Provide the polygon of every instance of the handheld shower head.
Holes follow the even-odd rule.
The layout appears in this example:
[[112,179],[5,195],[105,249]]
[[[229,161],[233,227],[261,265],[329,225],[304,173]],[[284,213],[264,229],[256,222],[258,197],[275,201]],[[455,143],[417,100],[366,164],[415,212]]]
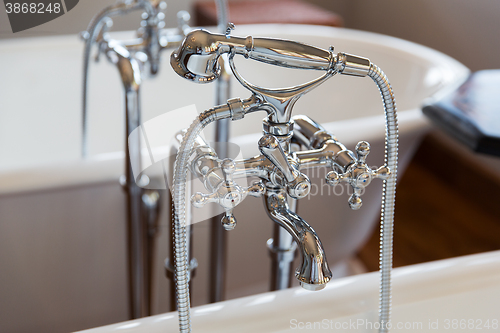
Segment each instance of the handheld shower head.
[[198,29],[190,32],[185,38],[178,50],[174,51],[171,56],[171,64],[173,68],[180,76],[193,81],[203,83],[211,82],[219,77],[220,71],[217,60],[220,55],[233,52],[255,60],[283,67],[329,71],[335,66],[336,58],[331,51],[326,50],[298,42],[286,40],[269,38],[239,37],[212,33],[203,29]]
[[211,82],[219,77],[220,73],[220,68],[218,64],[218,58],[220,55],[221,37],[226,38],[222,35],[212,34],[203,29],[193,31],[186,35],[178,50],[172,53],[170,61],[172,67],[176,73],[185,78],[196,82],[205,83]]

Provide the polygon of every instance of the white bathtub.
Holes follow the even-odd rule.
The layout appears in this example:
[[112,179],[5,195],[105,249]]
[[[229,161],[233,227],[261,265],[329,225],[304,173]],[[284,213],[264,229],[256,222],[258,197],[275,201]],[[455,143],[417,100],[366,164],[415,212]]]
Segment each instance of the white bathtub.
[[[125,230],[125,198],[117,181],[123,170],[124,121],[121,86],[117,70],[104,59],[91,67],[89,88],[90,159],[80,160],[80,108],[82,43],[74,36],[57,37],[6,41],[0,42],[0,154],[0,282],[0,321],[5,331],[54,330],[67,331],[102,325],[127,319]],[[288,38],[325,48],[334,45],[336,50],[368,57],[386,72],[395,90],[399,113],[400,135],[400,173],[409,160],[427,125],[419,110],[421,100],[462,81],[469,71],[451,58],[422,46],[386,36],[352,30],[313,26],[238,26],[234,34]],[[302,98],[296,105],[294,114],[306,114],[336,134],[337,138],[352,150],[360,139],[372,143],[369,165],[381,165],[383,160],[383,109],[379,92],[371,79],[337,76]],[[330,265],[334,265],[351,256],[373,230],[379,213],[381,183],[376,181],[366,191],[363,209],[353,212],[347,206],[348,195],[317,195],[301,200],[298,211],[317,231],[325,247]],[[234,211],[239,225],[229,236],[227,297],[231,298],[266,291],[269,264],[265,242],[272,234],[272,225],[257,199],[249,198]],[[214,85],[195,84],[179,77],[168,67],[169,52],[165,52],[159,77],[145,80],[142,90],[143,122],[171,110],[194,103],[199,111],[212,107]],[[270,87],[289,86],[317,77],[319,72],[287,70],[237,58],[237,66],[248,80]],[[193,304],[203,304],[207,297],[208,223],[195,224],[195,256],[200,263],[193,286]],[[239,144],[246,156],[256,150],[263,114],[254,114],[230,125],[233,141]],[[167,255],[166,210],[164,210],[158,248],[155,313],[167,311],[167,282],[163,276],[162,261]],[[232,95],[244,98],[250,94],[235,83]],[[314,179],[318,191],[327,191],[318,175]],[[22,320],[25,312],[30,312],[30,320]]]
[[[390,332],[472,332],[479,329],[489,332],[498,332],[500,325],[498,317],[498,299],[500,295],[500,251],[495,251],[397,268],[393,272],[393,305],[391,316]],[[223,332],[251,333],[255,332],[280,333],[302,331],[350,332],[371,333],[378,332],[378,296],[377,289],[380,275],[376,272],[331,281],[323,292],[313,293],[298,288],[266,293],[198,307],[192,309],[192,323],[193,333]],[[83,331],[87,333],[112,333],[116,332],[137,333],[145,333],[176,332],[178,328],[178,315],[174,312]]]

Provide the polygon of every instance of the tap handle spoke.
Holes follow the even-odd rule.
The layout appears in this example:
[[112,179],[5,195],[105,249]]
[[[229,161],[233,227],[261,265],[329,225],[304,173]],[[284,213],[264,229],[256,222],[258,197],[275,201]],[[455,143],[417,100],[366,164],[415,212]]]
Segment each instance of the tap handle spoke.
[[363,163],[363,165],[366,161],[366,158],[370,152],[370,144],[366,141],[360,141],[356,146],[355,150],[356,150],[358,161],[359,163]]
[[373,171],[372,172],[372,177],[374,178],[378,178],[383,180],[387,180],[391,175],[391,171],[388,166],[385,165],[380,167],[377,170]]
[[191,200],[192,204],[197,208],[201,208],[205,206],[205,205],[209,203],[218,202],[219,198],[216,192],[209,194],[204,194],[200,192],[196,192],[193,196],[192,194]]

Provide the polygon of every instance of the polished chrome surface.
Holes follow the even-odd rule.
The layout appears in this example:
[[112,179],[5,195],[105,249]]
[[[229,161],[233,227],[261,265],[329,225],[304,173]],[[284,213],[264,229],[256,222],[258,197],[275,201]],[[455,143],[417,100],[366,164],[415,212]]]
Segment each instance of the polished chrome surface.
[[308,195],[310,191],[311,183],[308,177],[300,172],[292,161],[294,160],[289,160],[280,143],[276,137],[268,134],[265,134],[259,141],[259,149],[264,156],[271,161],[284,176],[286,180],[286,186],[288,194],[295,199],[303,198]]
[[227,212],[221,221],[226,230],[233,230],[236,224],[236,220],[232,214],[233,208],[235,207],[243,201],[247,195],[249,195],[257,197],[262,195],[265,191],[264,185],[260,182],[253,184],[248,187],[242,187],[233,180],[233,175],[236,169],[234,161],[227,158],[222,160],[220,169],[222,172],[224,178],[216,187],[215,191],[209,194],[205,194],[198,192],[191,197],[191,201],[194,207],[200,208],[211,202],[217,203]]
[[[297,252],[297,245],[289,232],[278,224],[274,224],[273,237],[267,241],[268,250],[271,257],[271,278],[270,291],[286,289],[291,287],[293,270],[293,262],[295,259]],[[292,213],[297,213],[297,200],[287,196],[289,208]]]
[[322,165],[328,165],[332,170],[326,176],[327,183],[334,186],[342,182],[346,182],[351,185],[353,192],[348,202],[351,208],[355,210],[361,208],[362,203],[361,194],[366,186],[368,186],[375,177],[384,180],[390,178],[391,172],[387,165],[378,168],[373,171],[366,163],[366,159],[370,151],[370,146],[368,142],[364,141],[360,141],[356,147],[356,158],[344,145],[337,141],[335,137],[327,132],[319,125],[306,116],[299,116],[293,118],[297,125],[296,133],[298,142],[315,149],[296,153],[301,168],[307,168]]
[[366,163],[366,158],[370,150],[370,145],[365,141],[361,141],[357,144],[356,149],[357,157],[354,162],[347,167],[345,172],[340,174],[334,170],[329,172],[326,176],[326,180],[329,184],[334,186],[343,181],[349,183],[353,189],[354,193],[350,197],[348,201],[351,208],[355,210],[361,208],[362,203],[361,194],[365,187],[369,185],[374,178],[378,178],[385,180],[391,176],[391,172],[387,166],[383,166],[373,171]]
[[319,48],[297,42],[270,38],[237,37],[226,34],[215,34],[203,29],[197,29],[188,34],[177,51],[173,52],[171,58],[171,65],[177,73],[185,78],[202,83],[210,82],[218,78],[220,74],[220,69],[217,60],[221,54],[233,52],[248,58],[284,67],[321,70],[328,70],[333,67],[333,59],[330,52]]
[[[217,79],[221,74],[221,68],[218,60],[221,55],[230,54],[229,61],[235,78],[246,88],[267,104],[265,109],[268,113],[268,132],[275,135],[287,135],[280,128],[274,129],[272,124],[284,124],[290,121],[293,106],[300,97],[318,86],[337,73],[359,76],[366,76],[370,67],[369,59],[343,53],[335,55],[332,47],[326,50],[294,41],[268,38],[255,38],[251,36],[243,37],[231,36],[228,32],[224,34],[215,34],[203,29],[197,29],[190,32],[185,38],[177,50],[172,53],[170,62],[175,72],[184,78],[200,83],[208,83]],[[291,68],[319,70],[325,72],[321,77],[298,86],[276,89],[266,88],[254,85],[243,78],[236,69],[233,61],[234,55],[242,55],[247,58],[283,67]]]
[[[392,281],[391,277],[393,256],[393,232],[396,188],[398,159],[398,153],[399,137],[397,111],[395,98],[392,86],[384,72],[375,64],[371,64],[368,76],[372,79],[379,89],[383,101],[385,116],[385,157],[384,159],[387,170],[381,170],[380,177],[384,178],[383,185],[380,231],[380,252],[379,256],[380,278],[379,323],[386,323],[390,321],[392,296]],[[387,326],[380,328],[380,333],[386,333],[389,331]],[[384,173],[391,173],[386,179]]]
[[[132,164],[140,169],[140,142],[136,136],[128,136],[141,124],[140,109],[140,94],[142,62],[136,59],[119,42],[112,42],[107,45],[106,54],[110,60],[117,66],[120,74],[125,92],[126,133],[125,142],[126,165],[125,180],[123,187],[127,197],[127,209],[128,257],[130,304],[130,317],[135,318],[140,318],[151,314],[151,285],[153,268],[149,266],[152,262],[151,252],[154,242],[156,227],[151,228],[151,219],[158,216],[158,202],[148,205],[144,204],[144,196],[145,192],[139,185],[133,174]],[[159,197],[159,193],[154,191],[156,195],[152,193],[150,198]]]
[[[342,180],[349,181],[355,191],[350,201],[352,209],[360,208],[359,195],[362,189],[370,183],[372,177],[383,178],[385,169],[380,169],[380,175],[368,168],[365,162],[367,149],[358,148],[358,158],[333,136],[312,120],[304,116],[291,119],[291,110],[296,100],[335,74],[336,70],[330,67],[322,77],[301,86],[281,89],[268,89],[255,86],[244,80],[239,74],[234,65],[233,58],[236,52],[231,52],[229,60],[233,73],[239,82],[253,92],[252,97],[245,101],[238,99],[229,100],[226,104],[234,121],[240,119],[244,114],[259,111],[266,111],[268,116],[264,121],[264,135],[257,144],[262,155],[247,159],[234,161],[226,158],[217,167],[212,165],[217,161],[213,151],[208,155],[201,154],[193,160],[202,165],[212,164],[205,172],[194,170],[201,178],[205,186],[211,193],[205,194],[198,192],[190,198],[194,207],[201,207],[210,202],[218,203],[226,212],[221,223],[228,229],[233,229],[237,223],[232,211],[253,190],[258,197],[271,188],[285,189],[288,196],[297,199],[307,196],[310,189],[310,180],[300,170],[306,168],[323,166],[332,169],[328,175],[335,175],[341,171]],[[262,181],[247,188],[237,185],[235,178],[255,176]],[[296,140],[309,150],[294,152],[290,152],[290,142],[294,136],[293,127],[297,120]],[[308,283],[303,283],[304,288],[315,289]],[[202,31],[204,37],[213,35]],[[336,184],[335,179],[329,179],[332,185]],[[294,233],[286,229],[292,237]],[[175,51],[171,59],[176,58]],[[174,61],[174,67],[179,63]],[[329,59],[335,58],[330,54]],[[272,120],[279,120],[275,124]],[[278,133],[282,135],[272,135]]]
[[302,263],[295,273],[296,278],[300,281],[302,287],[309,290],[322,290],[330,280],[332,275],[327,263],[325,254],[320,240],[313,228],[299,216],[291,211],[288,206],[285,192],[279,189],[268,188],[264,200],[264,206],[271,220],[278,224],[290,233],[297,243],[302,255]]
[[370,68],[371,63],[369,59],[349,54],[345,53],[339,53],[337,57],[338,69],[342,74],[355,76],[359,76],[363,77],[368,75]]
[[[176,291],[179,323],[179,329],[181,333],[187,333],[191,331],[190,296],[188,275],[189,265],[188,258],[186,254],[187,249],[186,238],[186,184],[188,173],[188,166],[193,148],[197,138],[205,126],[218,120],[223,119],[230,118],[232,114],[230,106],[226,104],[217,106],[204,112],[198,116],[187,130],[182,141],[174,164],[173,191],[174,203],[175,207],[174,214],[174,247]],[[235,188],[241,196],[241,188],[234,184],[231,175],[236,170],[233,161],[225,161],[223,170],[225,179],[220,185],[222,197],[214,198],[220,200],[225,205],[232,206],[232,197],[231,193],[224,193],[223,185],[227,188]],[[226,214],[222,221],[229,228],[234,227],[234,218],[232,215],[232,209],[226,210]],[[251,98],[242,102],[243,107],[251,108],[255,102]],[[253,194],[258,195],[258,191],[262,188],[251,188],[247,190],[247,194]],[[199,194],[198,197],[201,201],[210,196]]]
[[[217,302],[224,300],[224,289],[226,281],[227,243],[227,235],[224,230],[219,221],[219,216],[216,216],[211,219],[210,228],[210,257],[209,294],[209,302]],[[221,56],[219,60],[221,68],[221,74],[219,80],[217,80],[215,88],[215,104],[219,105],[228,100],[231,96],[230,88],[231,74],[228,63],[227,56]],[[229,141],[230,119],[217,120],[215,131],[215,138],[216,150],[221,158],[229,157],[228,154],[227,142]],[[228,8],[226,0],[219,0],[215,2],[217,10],[218,26],[218,30],[222,33],[228,26]]]
[[105,53],[109,47],[108,42],[115,43],[119,41],[111,41],[107,34],[113,23],[111,18],[117,16],[122,16],[134,11],[140,10],[144,11],[143,17],[144,27],[138,31],[138,38],[131,41],[121,41],[120,44],[130,52],[141,52],[147,55],[150,66],[151,73],[155,74],[158,69],[159,53],[161,49],[159,29],[164,25],[163,19],[164,15],[160,10],[165,8],[165,3],[161,2],[146,0],[134,0],[130,1],[119,1],[115,4],[105,8],[92,19],[86,31],[81,32],[81,36],[85,43],[84,52],[82,103],[82,156],[86,157],[88,153],[87,148],[87,84],[91,49],[94,44],[98,45],[98,51],[94,59],[98,60],[101,53]]

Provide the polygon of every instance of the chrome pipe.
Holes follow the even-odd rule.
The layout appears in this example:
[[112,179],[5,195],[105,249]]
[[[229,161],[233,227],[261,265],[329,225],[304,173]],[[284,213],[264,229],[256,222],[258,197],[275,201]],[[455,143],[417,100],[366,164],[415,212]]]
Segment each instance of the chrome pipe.
[[125,133],[125,158],[126,162],[125,173],[122,184],[127,197],[127,243],[129,299],[129,313],[131,318],[140,318],[151,314],[152,283],[154,242],[156,226],[158,222],[159,195],[157,191],[145,191],[141,186],[148,184],[138,184],[146,180],[142,178],[134,178],[133,170],[141,170],[141,144],[138,136],[131,135],[134,130],[141,125],[140,90],[142,82],[142,73],[143,63],[134,57],[121,42],[106,39],[103,50],[111,62],[117,66],[124,87],[126,128]]
[[141,124],[140,119],[139,84],[129,88],[125,88],[126,107],[126,143],[125,156],[127,163],[125,178],[125,191],[127,195],[127,233],[129,257],[128,261],[130,302],[130,314],[131,318],[139,318],[150,315],[150,300],[149,295],[150,285],[150,280],[147,254],[148,252],[148,225],[143,218],[143,200],[142,202],[143,189],[137,185],[132,169],[132,163],[140,163],[140,141],[132,136],[128,141],[129,135]]
[[[226,269],[227,257],[226,253],[227,243],[227,237],[224,228],[220,223],[222,215],[212,217],[210,228],[210,258],[209,293],[209,302],[212,303],[224,300],[224,289],[226,282]],[[221,78],[216,82],[215,91],[215,105],[219,105],[225,103],[230,97],[230,87],[231,73],[227,61],[227,57],[220,57],[221,69]],[[217,155],[222,159],[229,157],[227,146],[229,139],[229,119],[221,119],[216,122],[215,126],[215,140]],[[226,0],[215,0],[217,10],[218,24],[218,31],[223,32],[228,23],[228,8]]]
[[338,168],[341,172],[345,172],[348,166],[356,162],[355,155],[336,139],[333,134],[327,132],[323,127],[307,116],[306,115],[293,116],[294,126],[293,138],[309,150],[296,152],[295,154],[299,161],[300,169],[305,169],[320,166],[328,166]]
[[[168,29],[162,29],[164,15],[161,11],[166,5],[163,1],[151,0],[124,0],[106,8],[93,18],[87,30],[80,35],[85,40],[84,59],[82,126],[82,154],[84,158],[88,155],[87,139],[87,78],[92,44],[98,44],[97,59],[102,52],[112,63],[117,65],[125,89],[126,138],[125,136],[126,171],[121,181],[127,196],[127,244],[130,315],[132,319],[151,315],[152,283],[155,242],[159,214],[160,192],[152,190],[145,190],[140,187],[147,184],[147,177],[135,179],[131,169],[140,170],[140,143],[136,135],[129,138],[129,134],[140,125],[140,89],[144,64],[135,57],[136,53],[146,54],[150,72],[154,75],[158,72],[161,51],[166,48],[178,46],[185,35],[188,16],[184,11],[179,17],[179,29],[173,33]],[[111,17],[124,15],[137,10],[143,10],[141,27],[138,31],[138,38],[126,41],[111,40],[106,33],[112,25]]]
[[[220,214],[211,218],[210,229],[210,258],[209,293],[209,302],[212,303],[224,300],[224,290],[226,278],[226,267],[227,257],[226,253],[227,241],[227,237],[224,229],[220,222],[222,217]],[[216,81],[215,104],[218,105],[225,103],[230,97],[230,86],[231,74],[229,66],[227,63],[227,57],[220,57],[221,69],[221,77]],[[229,157],[228,147],[230,119],[221,119],[216,122],[215,127],[215,143],[218,156],[222,159]],[[215,3],[220,7],[219,1]],[[225,12],[223,9],[218,10]]]
[[127,241],[128,255],[130,318],[139,318],[151,315],[152,282],[154,242],[159,214],[159,191],[145,190],[140,186],[143,179],[134,178],[132,163],[136,169],[141,170],[141,145],[139,137],[131,134],[141,124],[140,89],[142,83],[141,76],[142,64],[138,61],[119,44],[111,44],[107,52],[112,52],[123,83],[125,99],[126,132],[125,143],[125,157],[126,163],[125,178],[122,184],[127,196]]

